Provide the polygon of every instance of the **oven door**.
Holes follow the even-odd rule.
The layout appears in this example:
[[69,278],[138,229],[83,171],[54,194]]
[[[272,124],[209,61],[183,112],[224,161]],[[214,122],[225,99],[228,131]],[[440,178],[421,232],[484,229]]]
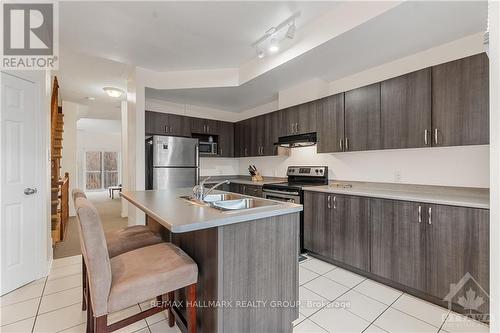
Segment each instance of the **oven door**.
[[289,192],[263,189],[262,193],[264,198],[267,199],[286,202],[292,203],[301,204],[300,195],[298,192],[293,192],[293,194]]

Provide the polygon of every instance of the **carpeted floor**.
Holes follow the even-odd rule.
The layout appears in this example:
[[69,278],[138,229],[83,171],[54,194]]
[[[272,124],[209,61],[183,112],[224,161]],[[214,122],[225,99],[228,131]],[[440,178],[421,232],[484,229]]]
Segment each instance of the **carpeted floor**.
[[[86,194],[89,200],[94,204],[100,215],[104,230],[105,231],[126,227],[127,225],[127,219],[120,216],[121,210],[121,199],[115,196],[115,199],[110,199],[107,192],[88,192]],[[54,248],[54,259],[72,256],[81,254],[79,240],[77,222],[75,217],[70,217],[64,241],[56,244]]]

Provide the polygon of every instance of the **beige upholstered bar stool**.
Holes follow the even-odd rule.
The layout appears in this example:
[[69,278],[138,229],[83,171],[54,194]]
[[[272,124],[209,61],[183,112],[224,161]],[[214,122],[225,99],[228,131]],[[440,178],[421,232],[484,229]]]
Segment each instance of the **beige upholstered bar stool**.
[[[162,241],[161,237],[146,226],[138,226],[140,225],[104,232],[110,259],[120,254],[143,247],[160,243]],[[85,260],[82,260],[82,310],[86,311],[86,294],[87,282],[86,265]],[[72,192],[73,201],[76,209],[76,198],[87,198],[84,192],[79,189],[74,189]]]
[[174,325],[171,303],[166,302],[110,325],[107,324],[107,313],[118,311],[153,298],[160,300],[167,295],[169,300],[173,300],[173,292],[182,288],[186,288],[187,301],[186,299],[187,320],[185,324],[189,333],[196,333],[196,287],[198,271],[196,263],[179,248],[171,243],[161,243],[126,252],[110,258],[106,240],[98,213],[93,205],[85,197],[76,197],[75,206],[79,223],[81,248],[84,259],[87,264],[88,286],[88,291],[87,331],[93,333],[111,332],[126,326],[164,310],[169,310],[169,326]]

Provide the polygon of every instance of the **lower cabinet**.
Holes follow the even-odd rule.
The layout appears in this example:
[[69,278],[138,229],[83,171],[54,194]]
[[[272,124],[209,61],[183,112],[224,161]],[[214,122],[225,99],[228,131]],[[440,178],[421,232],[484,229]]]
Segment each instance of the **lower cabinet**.
[[396,282],[421,291],[426,291],[426,246],[425,227],[423,223],[422,208],[418,203],[379,199],[371,199],[371,272],[377,275]]
[[237,193],[250,196],[258,197],[262,197],[262,187],[257,185],[251,185],[235,183],[230,183],[230,187],[229,191],[235,193]]
[[489,210],[472,208],[334,194],[305,191],[304,196],[304,247],[312,252],[359,269],[432,297],[437,301],[451,300],[456,310],[467,311],[470,306],[480,313],[489,313]]
[[367,198],[305,191],[304,196],[304,205],[306,208],[304,211],[304,247],[308,250],[344,263],[357,268],[367,270],[369,269],[369,199]]

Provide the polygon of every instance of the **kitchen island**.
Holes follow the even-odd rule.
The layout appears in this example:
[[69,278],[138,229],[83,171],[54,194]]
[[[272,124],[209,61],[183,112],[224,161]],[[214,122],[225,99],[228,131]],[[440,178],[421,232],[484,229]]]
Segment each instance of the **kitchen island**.
[[[181,248],[197,263],[199,272],[197,289],[198,313],[198,332],[292,332],[292,321],[298,317],[298,278],[299,224],[301,205],[265,200],[271,205],[254,208],[226,211],[188,201],[180,197],[192,194],[191,188],[155,191],[124,191],[122,196],[145,213],[147,217],[147,225],[154,230],[160,232],[166,241],[170,241]],[[181,330],[185,331],[184,313],[182,308],[176,314],[176,321]],[[184,300],[184,295],[177,292],[175,300]]]

